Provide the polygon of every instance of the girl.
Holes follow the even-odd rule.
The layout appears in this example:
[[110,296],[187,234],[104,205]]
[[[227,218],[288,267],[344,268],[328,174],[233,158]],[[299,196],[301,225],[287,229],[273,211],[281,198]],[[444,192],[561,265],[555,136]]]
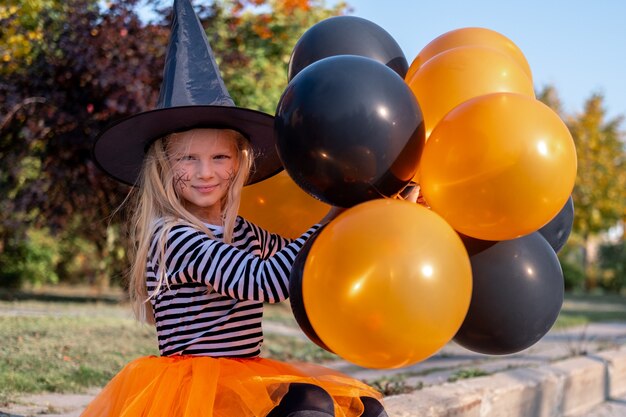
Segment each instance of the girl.
[[[287,299],[290,269],[305,240],[321,226],[316,224],[299,238],[291,241],[269,233],[237,216],[242,186],[272,175],[280,165],[274,149],[271,116],[234,106],[222,82],[203,30],[188,0],[175,1],[173,23],[160,98],[156,110],[139,114],[113,125],[99,137],[94,148],[94,158],[101,168],[118,180],[136,185],[130,239],[132,249],[129,293],[134,310],[139,318],[156,325],[160,356],[139,358],[126,366],[102,391],[82,415],[87,416],[265,416],[273,417],[386,416],[376,391],[361,382],[331,370],[310,364],[289,364],[259,357],[262,340],[261,319],[264,302],[274,303]],[[333,218],[338,210],[332,208],[321,224]]]

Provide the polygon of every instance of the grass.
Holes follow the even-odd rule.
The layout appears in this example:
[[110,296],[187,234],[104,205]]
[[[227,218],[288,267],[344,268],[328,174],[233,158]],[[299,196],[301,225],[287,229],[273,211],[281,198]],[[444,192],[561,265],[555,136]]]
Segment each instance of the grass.
[[422,389],[423,385],[420,381],[415,385],[408,384],[406,380],[408,375],[400,373],[390,376],[384,376],[374,380],[366,381],[366,383],[374,388],[385,396],[397,395],[411,392]]
[[[154,329],[138,323],[115,308],[96,305],[82,305],[78,307],[62,305],[58,311],[49,305],[30,302],[22,306],[12,306],[21,308],[21,316],[0,315],[0,333],[2,337],[0,344],[0,402],[7,402],[18,393],[59,392],[80,392],[90,387],[102,386],[129,361],[139,356],[156,354]],[[0,303],[0,308],[6,308],[5,303]]]
[[446,380],[449,382],[455,382],[462,379],[468,379],[483,376],[489,375],[490,373],[482,370],[478,368],[472,368],[468,369],[462,369],[457,371],[453,374]]
[[555,328],[563,328],[586,324],[594,322],[622,322],[626,321],[626,297],[613,294],[567,294],[559,316],[555,324]]
[[267,304],[264,309],[264,320],[267,320],[285,325],[287,326],[296,328],[298,326],[297,322],[294,317],[290,306],[288,301],[283,303],[271,304]]
[[[130,313],[130,307],[112,298],[84,297],[74,294],[70,298],[56,293],[52,296],[41,294],[30,297],[25,293],[13,301],[0,301],[0,405],[14,400],[17,395],[44,392],[60,392],[73,393],[82,392],[89,388],[103,386],[128,362],[138,357],[157,353],[155,332],[152,327],[140,324],[133,319]],[[555,326],[564,327],[599,321],[626,321],[626,297],[590,295],[568,296]],[[338,358],[306,339],[268,333],[262,356],[288,361],[322,362]],[[265,320],[297,329],[297,324],[287,303],[266,306]],[[410,388],[402,377],[374,381],[383,393],[400,393]],[[457,375],[458,379],[477,375],[473,371],[468,375]]]
[[262,356],[284,361],[312,362],[319,363],[336,360],[337,356],[319,347],[310,341],[298,338],[281,335],[269,334],[265,334]]
[[[158,354],[155,331],[152,327],[138,323],[131,315],[129,305],[117,303],[88,301],[80,303],[74,295],[65,303],[59,296],[43,298],[36,296],[34,301],[22,297],[17,301],[0,301],[0,405],[9,402],[19,394],[31,394],[45,392],[60,392],[69,393],[84,392],[87,388],[104,386],[124,365],[135,358],[147,355]],[[281,335],[267,334],[262,356],[285,361],[322,362],[337,358],[306,339]],[[298,326],[287,303],[266,307],[266,319],[290,326]]]

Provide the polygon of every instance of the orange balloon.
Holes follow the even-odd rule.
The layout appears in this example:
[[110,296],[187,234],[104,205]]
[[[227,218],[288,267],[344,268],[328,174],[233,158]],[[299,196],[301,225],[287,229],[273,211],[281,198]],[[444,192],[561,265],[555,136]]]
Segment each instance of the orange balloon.
[[478,46],[489,47],[507,55],[516,61],[528,76],[532,80],[532,73],[526,58],[519,47],[507,37],[493,30],[479,27],[469,27],[453,30],[445,33],[436,38],[426,45],[419,53],[413,61],[404,79],[410,81],[412,77],[424,63],[441,52],[454,48],[462,46]]
[[389,199],[376,199],[354,206],[337,217],[322,230],[312,245],[305,262],[302,279],[303,304],[310,322],[317,335],[334,353],[355,364],[370,368],[395,368],[411,365],[432,355],[450,341],[462,324],[470,304],[472,283],[470,261],[464,246],[456,232],[438,215],[415,203]]
[[271,232],[289,238],[297,238],[314,224],[318,223],[329,210],[330,206],[314,198],[302,190],[289,176],[285,170],[278,174],[261,182],[243,188],[239,213],[242,217]]
[[554,111],[539,101],[523,95],[508,93],[499,93],[478,97],[461,104],[445,116],[435,129],[425,147],[421,162],[421,189],[428,204],[460,233],[480,239],[498,241],[516,238],[538,230],[552,219],[566,203],[572,191],[576,177],[577,163],[575,146],[568,128]]
[[533,84],[531,80],[518,64],[506,55],[493,49],[476,46],[465,46],[444,51],[431,59],[421,67],[409,82],[410,87],[416,96],[423,114],[427,139],[440,119],[456,106],[467,100],[481,95],[499,92],[511,92],[524,94],[535,99]]

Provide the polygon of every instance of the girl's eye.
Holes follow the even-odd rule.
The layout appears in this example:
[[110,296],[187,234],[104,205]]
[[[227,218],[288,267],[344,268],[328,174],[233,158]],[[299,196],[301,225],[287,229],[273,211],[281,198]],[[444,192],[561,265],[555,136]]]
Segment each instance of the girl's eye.
[[195,157],[190,155],[184,155],[177,160],[180,161],[190,161],[195,160]]
[[213,158],[218,159],[230,159],[231,157],[230,155],[222,154],[221,155],[217,155]]

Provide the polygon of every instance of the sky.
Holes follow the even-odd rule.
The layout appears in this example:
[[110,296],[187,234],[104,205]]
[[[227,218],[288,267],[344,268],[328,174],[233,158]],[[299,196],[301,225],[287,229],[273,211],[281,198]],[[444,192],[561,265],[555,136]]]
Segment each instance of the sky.
[[566,112],[571,114],[582,112],[586,100],[594,93],[603,93],[608,118],[626,114],[626,0],[525,0],[521,1],[497,0],[346,0],[353,10],[350,14],[372,21],[387,31],[400,44],[409,64],[428,43],[448,31],[465,27],[483,27],[496,31],[512,40],[522,51],[530,65],[536,90],[551,83],[556,89]]

